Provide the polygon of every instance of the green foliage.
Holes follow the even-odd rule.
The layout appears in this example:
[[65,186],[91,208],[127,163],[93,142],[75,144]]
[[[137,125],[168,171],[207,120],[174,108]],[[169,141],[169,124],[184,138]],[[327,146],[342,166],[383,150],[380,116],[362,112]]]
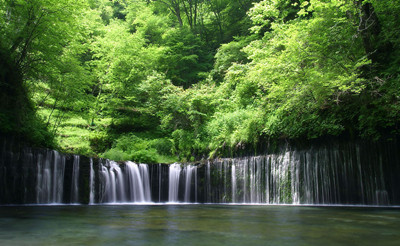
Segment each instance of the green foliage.
[[103,131],[98,131],[100,132],[93,132],[90,136],[89,141],[91,149],[96,153],[102,153],[104,152],[111,147],[112,143],[112,138]]
[[247,56],[245,52],[243,52],[243,48],[248,45],[252,37],[244,39],[240,39],[221,45],[216,54],[215,57],[214,69],[211,72],[215,80],[220,81],[224,78],[226,73],[231,66],[235,63],[242,64],[248,62]]
[[104,152],[101,156],[110,159],[120,161],[126,160],[130,160],[142,163],[159,163],[164,161],[168,161],[173,162],[177,160],[172,155],[172,142],[167,139],[153,139],[141,138],[133,134],[121,135],[117,140],[115,140],[112,148]]
[[216,113],[207,126],[207,131],[210,135],[210,141],[209,148],[211,151],[211,158],[221,150],[226,147],[232,150],[236,148],[240,148],[257,143],[261,128],[261,118],[259,110],[245,109],[240,109],[232,112],[220,113]]
[[42,120],[36,113],[31,101],[28,97],[27,91],[23,84],[23,80],[18,67],[11,60],[10,55],[0,49],[0,55],[2,58],[0,61],[0,134],[3,136],[12,136],[24,141],[31,145],[38,146],[55,147],[54,136],[49,132],[47,127]]
[[258,19],[260,14],[257,8],[269,6],[263,13],[266,17],[277,18],[278,23],[265,20],[271,25],[272,33],[266,33],[263,39],[251,43],[246,50],[252,60],[247,78],[257,82],[262,91],[267,92],[262,97],[262,106],[265,110],[265,116],[266,123],[263,132],[267,135],[280,137],[280,136],[293,138],[304,137],[313,138],[325,135],[336,135],[345,129],[342,124],[334,115],[324,113],[338,104],[346,94],[356,94],[363,90],[365,81],[360,78],[360,72],[358,68],[369,63],[362,51],[358,48],[361,43],[359,39],[353,39],[356,30],[353,24],[345,19],[351,5],[335,1],[324,3],[311,1],[306,7],[307,11],[313,8],[313,18],[309,19],[299,18],[289,22],[278,21],[286,17],[279,11],[280,1],[262,1],[259,6],[257,5],[252,13],[257,22],[264,22]]
[[171,24],[167,16],[161,15],[156,15],[150,5],[143,2],[135,2],[135,4],[131,4],[127,6],[127,22],[131,31],[131,32],[135,32],[140,35],[145,39],[148,44],[155,44],[162,45],[162,38],[163,34],[167,32]]
[[173,145],[173,141],[169,140],[171,139],[164,138],[160,138],[158,139],[154,139],[150,141],[150,147],[153,148],[161,155],[167,156],[172,154]]
[[163,45],[167,48],[166,52],[162,58],[163,68],[166,72],[167,77],[172,81],[174,85],[181,86],[186,88],[204,78],[205,72],[209,70],[211,57],[205,53],[205,45],[198,36],[194,34],[187,28],[172,28],[163,34]]
[[120,150],[116,149],[111,149],[103,153],[102,157],[112,160],[118,161],[131,160],[131,155]]
[[0,96],[0,130],[2,134],[18,134],[39,145],[57,145],[62,151],[100,156],[116,160],[130,160],[149,163],[183,161],[229,154],[244,148],[255,148],[261,139],[308,139],[345,134],[373,139],[386,135],[399,134],[400,98],[400,51],[399,24],[400,8],[396,1],[282,0],[143,1],[131,0],[118,1],[98,0],[44,0],[18,1],[0,0]]

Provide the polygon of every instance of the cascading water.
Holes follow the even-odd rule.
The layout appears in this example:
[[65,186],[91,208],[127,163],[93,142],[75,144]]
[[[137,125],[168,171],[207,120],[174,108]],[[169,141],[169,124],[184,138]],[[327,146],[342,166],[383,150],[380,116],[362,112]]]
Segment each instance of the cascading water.
[[128,161],[126,164],[127,175],[127,179],[129,190],[130,195],[128,201],[131,202],[151,202],[150,185],[148,167],[146,164],[138,164]]
[[60,155],[57,151],[47,151],[44,157],[40,154],[38,155],[37,160],[37,175],[36,198],[36,203],[40,204],[63,203],[64,174],[65,166],[65,157]]
[[[191,199],[191,193],[192,187],[194,185],[195,188],[197,185],[196,178],[197,180],[197,167],[192,165],[188,165],[184,167],[185,175],[185,187],[184,202],[188,203],[194,200]],[[194,175],[194,181],[195,181],[193,185],[192,185],[193,177]],[[196,188],[195,191],[196,193]],[[196,198],[196,195],[195,196]]]
[[105,165],[109,164],[107,160],[105,164],[103,164],[102,160],[100,160],[99,163],[99,203],[102,203],[109,202],[109,196],[111,183],[110,182],[110,177],[108,168]]
[[177,163],[169,165],[169,185],[168,202],[183,202],[188,203],[193,202],[197,202],[197,192],[198,188],[197,177],[197,166],[191,165],[182,165]]
[[76,155],[74,155],[73,166],[72,176],[71,193],[71,203],[79,203],[79,170],[80,156]]
[[147,164],[139,164],[139,168],[140,174],[142,178],[143,187],[144,191],[144,199],[140,202],[151,202],[151,195],[150,184],[149,169]]
[[198,177],[197,170],[198,170],[196,166],[194,169],[193,167],[195,179],[194,184],[195,190],[194,188],[195,194],[195,203],[199,202],[198,201]]
[[127,202],[126,191],[127,189],[125,181],[125,176],[127,176],[123,174],[122,170],[119,165],[115,162],[114,161],[110,161],[110,178],[112,178],[111,184],[112,182],[113,184],[113,193],[116,194],[113,198],[114,198],[114,202],[118,201],[123,202]]
[[150,184],[149,173],[147,164],[137,164],[129,161],[121,166],[113,161],[106,160],[104,165],[102,161],[100,164],[100,171],[101,175],[100,186],[101,188],[100,203],[138,203],[151,202]]
[[206,177],[205,181],[206,185],[205,193],[206,201],[207,203],[211,203],[211,195],[210,197],[211,191],[211,166],[210,161],[208,161],[206,167]]
[[231,178],[232,186],[231,194],[232,192],[232,201],[233,203],[237,203],[237,200],[236,195],[237,191],[236,174],[236,165],[234,161],[232,164]]
[[[378,156],[377,161],[364,159],[359,151],[352,152],[345,150],[329,150],[324,147],[314,151],[297,151],[285,150],[280,153],[263,156],[235,159],[224,159],[215,161],[206,166],[205,186],[207,191],[205,201],[216,203],[226,202],[241,203],[293,204],[357,204],[386,205],[390,204],[389,193],[386,189],[387,181],[384,176],[382,158]],[[211,185],[215,183],[219,184],[224,183],[224,185]],[[225,188],[230,186],[229,191]],[[386,172],[386,176],[391,174]],[[213,172],[209,170],[218,170]]]
[[95,174],[93,166],[93,160],[94,159],[90,158],[90,182],[89,187],[90,191],[89,198],[89,203],[90,205],[94,204],[95,194]]
[[[400,155],[396,144],[386,145],[345,143],[334,145],[324,145],[301,150],[286,148],[274,153],[255,157],[210,160],[204,164],[192,165],[185,164],[157,165],[138,164],[129,162],[119,164],[109,160],[94,161],[85,157],[62,155],[56,151],[24,149],[16,153],[10,151],[3,145],[0,152],[0,204],[17,204],[36,203],[40,204],[77,203],[99,204],[104,203],[146,203],[150,202],[219,203],[282,204],[347,204],[370,205],[400,205],[400,180],[397,175],[400,171]],[[87,187],[79,186],[86,183]]]
[[179,187],[180,175],[182,169],[180,164],[171,164],[169,168],[169,193],[168,197],[169,197],[168,201],[171,202],[177,202],[179,201],[178,198]]

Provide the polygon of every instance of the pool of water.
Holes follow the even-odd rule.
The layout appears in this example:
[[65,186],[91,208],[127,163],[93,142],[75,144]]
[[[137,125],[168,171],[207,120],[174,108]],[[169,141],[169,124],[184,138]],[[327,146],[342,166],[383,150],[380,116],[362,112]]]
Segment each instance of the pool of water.
[[102,205],[100,206],[12,206],[0,207],[0,245],[186,245],[321,245],[400,245],[400,208],[336,207],[280,206],[263,206],[215,205]]

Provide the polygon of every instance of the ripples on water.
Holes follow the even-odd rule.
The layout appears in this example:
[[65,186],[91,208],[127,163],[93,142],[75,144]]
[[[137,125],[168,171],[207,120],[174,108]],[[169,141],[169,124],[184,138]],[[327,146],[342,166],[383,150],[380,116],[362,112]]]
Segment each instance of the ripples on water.
[[268,206],[206,205],[167,205],[112,205],[90,206],[19,206],[0,207],[0,245],[397,245],[400,241],[400,208],[345,207]]

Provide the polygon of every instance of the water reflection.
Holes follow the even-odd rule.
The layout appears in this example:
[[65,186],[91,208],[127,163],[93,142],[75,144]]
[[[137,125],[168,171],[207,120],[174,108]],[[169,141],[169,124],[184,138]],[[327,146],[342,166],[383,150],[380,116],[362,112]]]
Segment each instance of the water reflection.
[[297,207],[263,206],[188,205],[140,206],[124,205],[126,206],[81,206],[65,207],[61,206],[43,207],[0,207],[0,245],[355,245],[396,245],[400,240],[400,209],[332,207]]

